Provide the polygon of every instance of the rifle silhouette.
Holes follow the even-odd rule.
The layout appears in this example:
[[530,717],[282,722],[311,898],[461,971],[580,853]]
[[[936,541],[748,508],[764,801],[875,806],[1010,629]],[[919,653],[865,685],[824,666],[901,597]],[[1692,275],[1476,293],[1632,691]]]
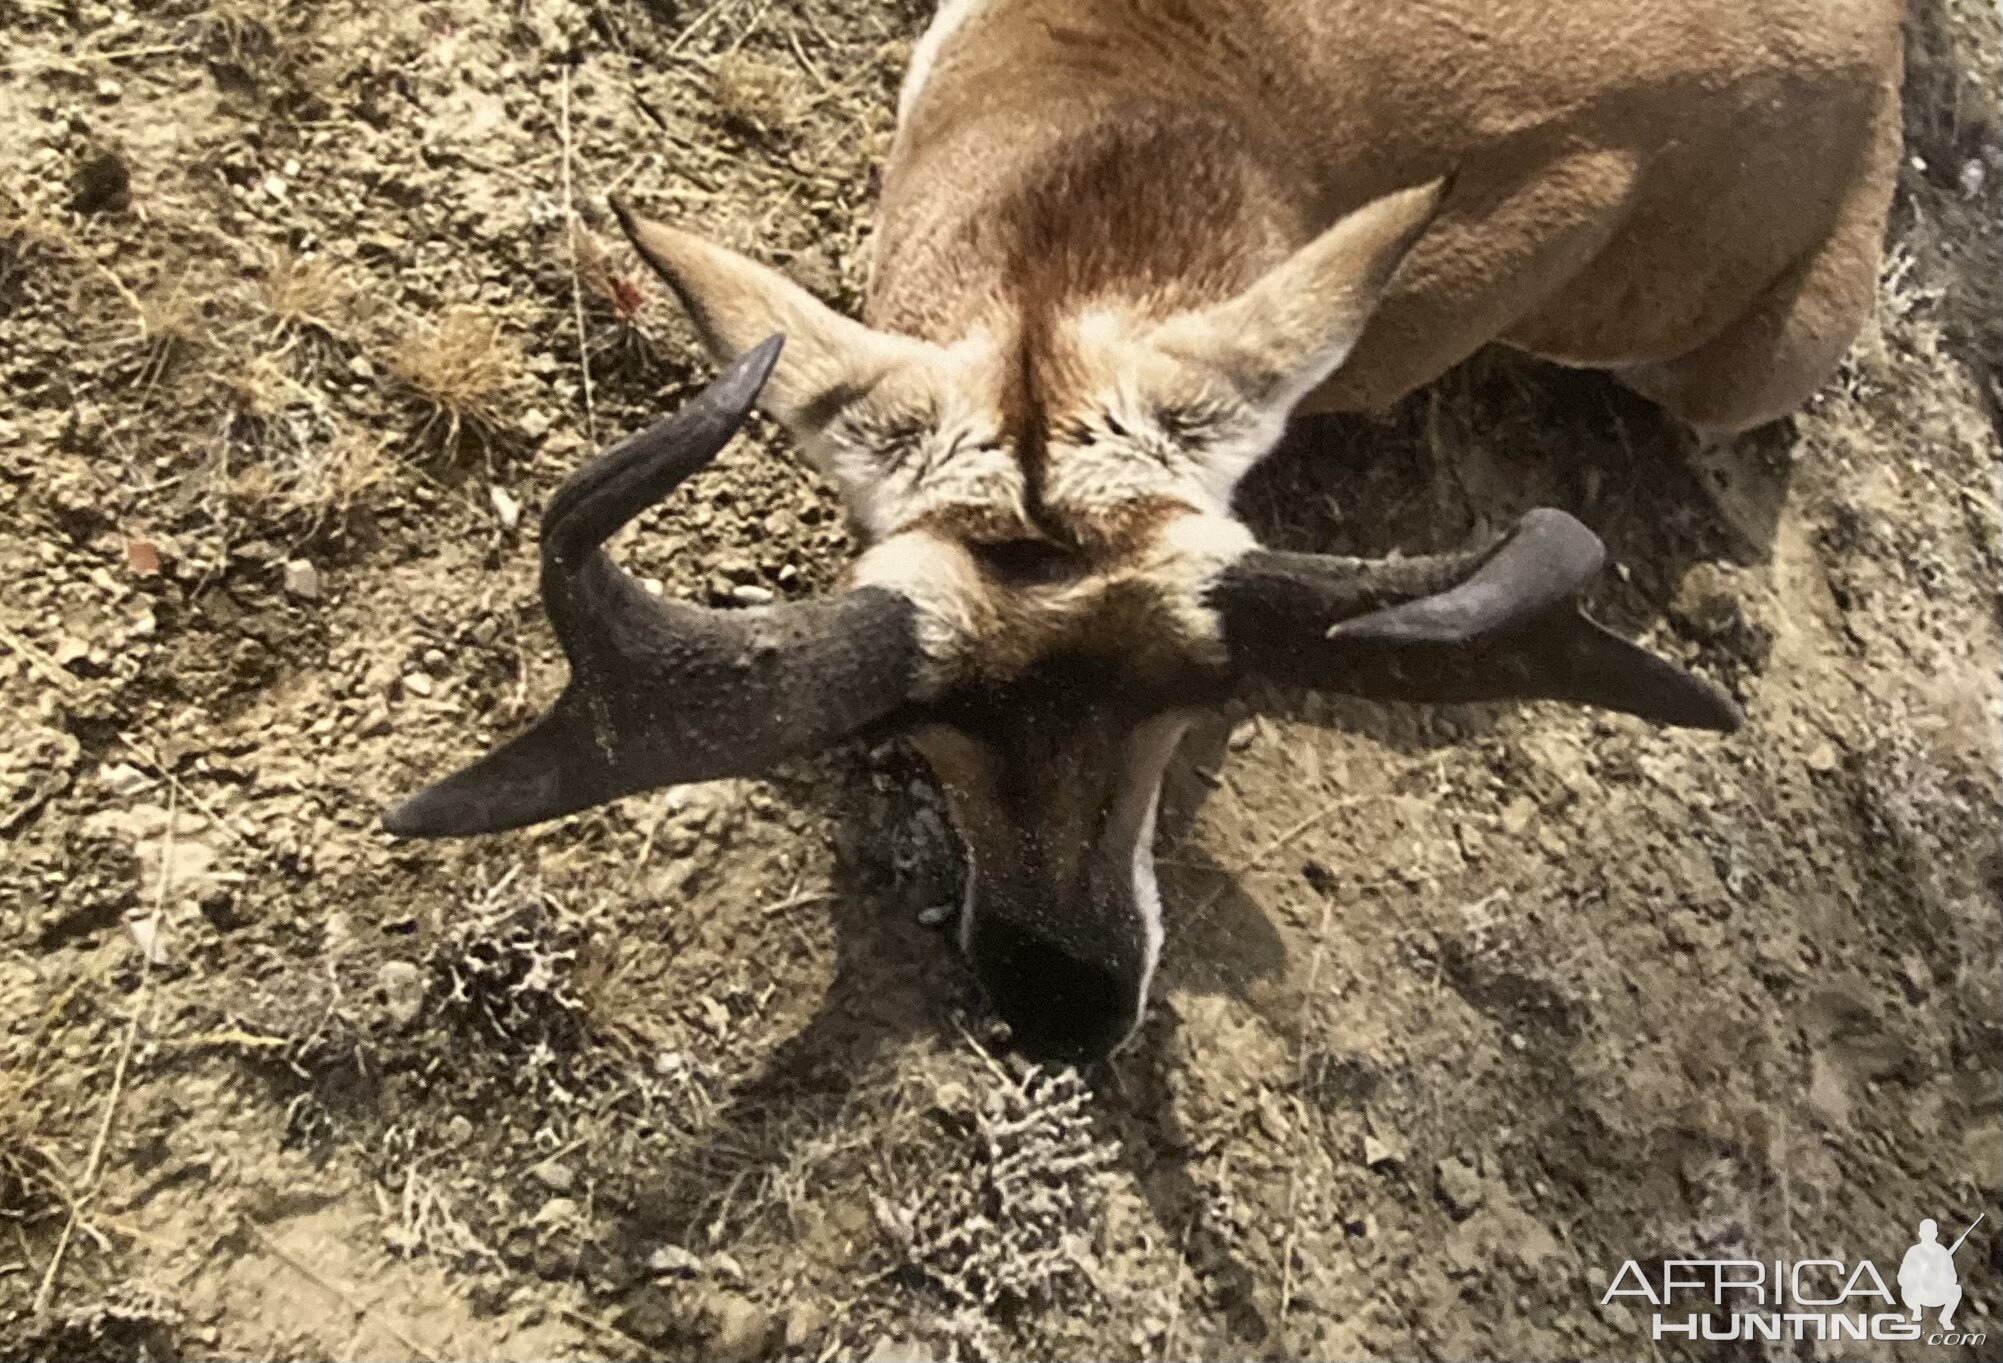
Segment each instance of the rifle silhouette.
[[1949,1248],[1948,1252],[1951,1257],[1987,1214],[1982,1212],[1976,1219]]

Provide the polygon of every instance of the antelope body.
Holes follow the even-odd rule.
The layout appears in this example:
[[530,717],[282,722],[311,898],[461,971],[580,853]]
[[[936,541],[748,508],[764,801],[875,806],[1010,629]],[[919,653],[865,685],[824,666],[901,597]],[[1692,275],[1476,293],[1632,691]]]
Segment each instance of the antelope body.
[[[692,408],[577,474],[545,513],[543,594],[573,667],[570,688],[538,728],[391,814],[398,832],[453,835],[516,826],[666,783],[742,773],[869,726],[907,732],[940,778],[971,856],[960,938],[987,993],[1029,1050],[1074,1058],[1104,1054],[1137,1025],[1163,935],[1150,846],[1162,771],[1193,720],[1255,677],[1404,701],[1552,697],[1624,710],[1657,722],[1730,729],[1737,712],[1716,689],[1596,627],[1574,605],[1602,560],[1598,540],[1563,512],[1531,512],[1503,542],[1456,555],[1375,562],[1263,551],[1231,511],[1232,490],[1298,410],[1370,407],[1401,397],[1493,340],[1574,365],[1605,368],[1694,427],[1729,432],[1784,414],[1810,395],[1867,316],[1899,148],[1900,0],[1518,0],[948,0],[915,51],[885,176],[864,321],[847,319],[747,257],[614,207],[729,373]],[[754,398],[789,427],[840,488],[864,548],[836,599],[722,614],[651,602],[596,549],[608,533],[720,449]]]

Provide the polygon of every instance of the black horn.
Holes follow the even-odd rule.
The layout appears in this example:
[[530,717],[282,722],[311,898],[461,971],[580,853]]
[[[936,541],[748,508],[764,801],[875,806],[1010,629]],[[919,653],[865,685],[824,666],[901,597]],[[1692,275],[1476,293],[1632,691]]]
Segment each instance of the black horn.
[[756,773],[786,756],[827,746],[883,717],[905,702],[918,661],[911,602],[895,592],[867,587],[834,598],[725,612],[654,599],[613,563],[600,547],[615,531],[715,457],[742,426],[780,352],[776,335],[740,358],[684,410],[598,456],[561,486],[542,515],[540,584],[545,609],[570,665],[570,682],[553,707],[528,731],[481,760],[397,806],[383,818],[388,831],[404,836],[461,836],[525,826],[663,785]]
[[1603,565],[1604,545],[1589,529],[1565,512],[1544,508],[1528,512],[1509,533],[1485,549],[1388,561],[1254,550],[1220,576],[1209,598],[1224,620],[1227,647],[1235,669],[1293,684],[1386,700],[1442,702],[1553,698],[1621,711],[1661,724],[1731,731],[1743,721],[1738,708],[1720,688],[1606,630],[1580,610],[1579,596]]

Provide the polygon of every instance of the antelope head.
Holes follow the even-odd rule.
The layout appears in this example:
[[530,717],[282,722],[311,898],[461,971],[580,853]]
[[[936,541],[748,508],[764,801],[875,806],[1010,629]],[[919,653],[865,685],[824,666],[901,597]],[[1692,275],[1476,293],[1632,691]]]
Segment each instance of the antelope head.
[[[389,813],[388,828],[408,836],[464,835],[522,826],[661,785],[747,774],[866,729],[906,733],[941,781],[971,863],[958,940],[1018,1046],[1040,1057],[1086,1059],[1108,1054],[1138,1026],[1163,937],[1150,843],[1164,768],[1193,720],[1260,680],[1395,701],[1558,699],[1624,711],[1658,723],[1730,730],[1739,716],[1723,692],[1603,629],[1581,613],[1577,599],[1603,562],[1600,540],[1562,511],[1533,510],[1497,540],[1454,554],[1380,561],[1262,550],[1229,508],[1234,485],[1278,440],[1293,405],[1340,365],[1440,193],[1430,185],[1366,205],[1232,295],[1192,308],[1084,307],[1028,324],[1005,307],[949,342],[877,330],[836,313],[778,274],[700,239],[619,212],[637,248],[670,284],[727,370],[689,409],[597,458],[558,491],[543,515],[541,594],[572,673],[561,699],[528,733]],[[659,601],[637,588],[598,547],[612,532],[716,455],[756,404],[785,424],[839,487],[864,548],[832,598],[721,612]]]

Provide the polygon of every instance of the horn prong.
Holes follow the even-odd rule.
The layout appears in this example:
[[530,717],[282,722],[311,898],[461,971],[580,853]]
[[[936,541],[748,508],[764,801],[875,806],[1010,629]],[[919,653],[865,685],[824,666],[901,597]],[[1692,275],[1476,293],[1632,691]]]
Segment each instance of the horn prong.
[[1212,592],[1237,669],[1319,689],[1389,700],[1432,702],[1556,699],[1620,710],[1661,724],[1732,731],[1744,717],[1723,689],[1605,630],[1579,608],[1578,597],[1604,564],[1604,545],[1588,528],[1564,512],[1542,507],[1525,515],[1503,541],[1486,550],[1427,559],[1373,561],[1300,554],[1253,553],[1227,571]]
[[596,457],[561,487],[544,514],[541,583],[544,608],[570,663],[570,681],[552,708],[523,735],[389,811],[384,826],[401,836],[459,836],[523,827],[663,785],[756,773],[784,757],[840,740],[896,710],[910,694],[919,658],[913,603],[903,595],[871,586],[830,598],[741,611],[716,611],[654,599],[613,563],[600,546],[612,533],[714,458],[739,429],[776,361],[782,341],[775,336],[739,359],[682,412]]

